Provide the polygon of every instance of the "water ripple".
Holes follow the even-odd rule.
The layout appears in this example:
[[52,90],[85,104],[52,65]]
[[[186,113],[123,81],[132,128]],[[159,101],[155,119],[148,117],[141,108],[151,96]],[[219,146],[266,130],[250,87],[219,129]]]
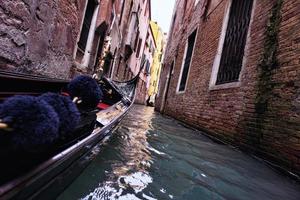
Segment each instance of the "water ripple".
[[260,162],[236,150],[224,145],[215,143],[198,132],[185,127],[173,119],[164,117],[154,112],[152,108],[136,106],[124,119],[109,141],[104,145],[93,150],[93,154],[98,154],[91,164],[85,170],[58,198],[59,200],[72,199],[95,200],[132,200],[139,199],[154,200],[163,199],[196,200],[227,199],[232,200],[236,199],[249,200],[256,199],[269,200],[300,200],[300,188],[298,184],[274,171]]

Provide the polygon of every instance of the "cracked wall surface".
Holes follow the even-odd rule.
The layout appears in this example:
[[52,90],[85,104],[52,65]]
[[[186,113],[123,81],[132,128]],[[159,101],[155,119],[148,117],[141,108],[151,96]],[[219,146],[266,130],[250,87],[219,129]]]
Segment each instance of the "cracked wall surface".
[[84,1],[78,0],[0,0],[0,69],[10,70],[10,71],[44,75],[50,77],[66,79],[70,78],[70,72],[73,60],[73,50],[75,46],[80,24],[79,19],[83,11]]

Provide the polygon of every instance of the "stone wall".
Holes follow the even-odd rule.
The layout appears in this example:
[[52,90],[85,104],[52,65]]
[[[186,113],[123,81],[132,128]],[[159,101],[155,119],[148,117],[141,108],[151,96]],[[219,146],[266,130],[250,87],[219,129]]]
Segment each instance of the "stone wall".
[[10,70],[11,71],[45,75],[49,77],[53,77],[67,79],[70,75],[70,71],[73,60],[73,52],[78,34],[80,25],[80,19],[82,19],[82,13],[86,2],[82,0],[77,0],[73,1],[69,0],[0,0],[0,69]]
[[[214,90],[209,89],[212,68],[217,51],[225,13],[229,0],[213,0],[206,17],[202,17],[205,11],[204,1],[200,1],[196,8],[192,7],[193,1],[189,1],[188,11],[184,16],[182,25],[178,25],[180,34],[169,40],[164,62],[164,68],[161,78],[160,94],[156,103],[156,109],[160,111],[166,79],[171,63],[175,57],[175,66],[171,81],[164,112],[165,113],[193,126],[203,130],[216,137],[262,157],[288,170],[300,174],[300,96],[299,82],[300,76],[300,27],[299,23],[300,19],[300,4],[298,0],[284,1],[280,10],[281,20],[278,31],[278,45],[273,45],[277,50],[274,55],[278,62],[264,74],[262,62],[268,50],[268,28],[270,17],[278,0],[255,0],[253,20],[250,25],[248,42],[246,46],[244,62],[240,85],[237,87]],[[198,26],[198,32],[196,44],[188,79],[186,91],[182,94],[177,94],[176,90],[182,63],[186,38]],[[177,14],[184,13],[182,7],[178,7]]]
[[135,103],[137,104],[146,105],[146,96],[147,98],[145,91],[147,91],[146,84],[145,82],[140,79],[138,82],[138,83],[136,87],[136,92]]

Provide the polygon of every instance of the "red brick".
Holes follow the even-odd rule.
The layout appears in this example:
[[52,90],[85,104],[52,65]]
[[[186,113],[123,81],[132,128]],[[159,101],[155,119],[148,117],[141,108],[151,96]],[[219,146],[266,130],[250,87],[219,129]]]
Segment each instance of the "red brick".
[[[217,50],[227,1],[213,0],[212,6],[218,5],[220,6],[210,8],[209,18],[205,21],[200,17],[203,11],[205,1],[200,1],[201,5],[193,9],[193,1],[188,1],[188,12],[183,11],[182,6],[183,0],[178,0],[176,12],[182,23],[176,21],[165,52],[164,67],[161,76],[160,94],[156,102],[156,110],[160,111],[163,105],[163,93],[170,66],[175,56],[176,64],[171,78],[169,91],[163,112],[178,119],[220,138],[229,141],[245,150],[249,150],[256,154],[297,173],[300,174],[299,159],[295,159],[300,141],[296,139],[300,137],[299,128],[300,103],[296,103],[300,95],[299,82],[300,72],[299,67],[300,49],[299,45],[300,29],[299,23],[300,13],[300,4],[298,0],[284,1],[281,12],[282,20],[279,29],[279,44],[277,58],[280,64],[279,68],[273,71],[271,80],[276,86],[272,92],[267,111],[262,120],[255,109],[255,105],[258,89],[257,84],[260,71],[258,67],[264,51],[265,33],[270,11],[276,1],[270,0],[257,0],[250,34],[251,39],[248,50],[247,59],[240,87],[213,91],[209,91],[209,83],[211,75],[212,67]],[[199,29],[186,90],[184,94],[175,94],[181,68],[185,44],[185,40],[195,27]],[[257,141],[254,146],[252,141]]]

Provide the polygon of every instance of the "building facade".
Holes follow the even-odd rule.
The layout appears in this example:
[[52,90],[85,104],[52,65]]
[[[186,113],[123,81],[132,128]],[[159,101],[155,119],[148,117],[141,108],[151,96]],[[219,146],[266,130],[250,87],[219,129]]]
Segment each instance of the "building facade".
[[299,39],[300,37],[299,16],[300,3],[296,0],[287,1],[279,0],[251,0],[247,1],[239,0],[177,0],[173,16],[173,20],[168,40],[161,77],[160,89],[155,109],[184,122],[222,140],[265,159],[274,164],[300,175],[300,106],[299,102],[300,94],[300,65],[299,61],[300,53]]
[[45,75],[49,77],[59,77],[67,80],[71,74],[73,62],[73,54],[76,41],[80,31],[80,22],[83,17],[83,11],[85,7],[85,1],[67,1],[63,0],[49,1],[44,0],[40,1],[31,1],[31,2],[19,0],[0,0],[0,13],[1,17],[0,22],[0,69],[15,72],[19,72]]
[[44,1],[31,1],[31,2],[19,0],[13,1],[1,1],[0,6],[1,24],[0,67],[3,70],[26,73],[64,79],[68,79],[77,74],[85,73],[90,74],[94,73],[99,62],[103,48],[108,36],[113,32],[118,32],[118,27],[113,26],[117,20],[119,10],[120,0],[84,0],[68,1],[64,0]]
[[[121,81],[129,80],[138,73],[142,64],[143,56],[149,53],[145,47],[151,13],[151,1],[135,0],[117,0],[113,1],[109,0],[102,0],[96,19],[96,30],[92,42],[90,53],[90,60],[88,66],[92,69],[93,73],[97,73],[99,76],[103,75],[110,78]],[[143,85],[142,90],[138,92],[137,97],[138,95],[137,101],[142,102],[146,95],[147,76],[146,73],[141,73],[139,85]],[[82,52],[79,47],[79,57],[75,54],[75,65],[81,67],[84,61]],[[93,19],[85,15],[85,19]],[[81,41],[81,36],[80,34],[78,41]],[[90,31],[92,26],[89,25]],[[147,60],[152,60],[152,57]],[[85,24],[84,22],[82,28]],[[78,44],[76,48],[78,49]]]
[[0,0],[0,42],[0,70],[46,76],[52,78],[69,79],[79,74],[95,74],[122,81],[127,80],[136,75],[144,62],[146,63],[140,77],[137,96],[137,102],[141,103],[145,103],[147,96],[147,90],[149,83],[149,70],[152,63],[152,59],[154,46],[154,42],[152,34],[149,35],[149,24],[151,17],[151,0],[79,0],[71,1],[63,0],[45,1],[47,0],[29,2],[22,0]]
[[162,61],[165,44],[165,35],[162,30],[156,22],[152,21],[150,23],[150,27],[153,35],[156,46],[155,52],[154,53],[153,60],[150,72],[150,78],[148,92],[149,99],[148,103],[149,103],[154,106],[156,96],[158,92],[158,87],[161,69],[162,65]]
[[149,78],[149,74],[147,72],[147,66],[151,64],[152,60],[152,54],[150,51],[149,45],[152,45],[153,49],[153,36],[149,34],[149,24],[151,17],[151,0],[123,0],[124,7],[123,15],[126,15],[121,23],[124,23],[124,27],[126,27],[126,31],[123,32],[123,36],[120,47],[120,53],[115,57],[116,61],[113,69],[113,78],[120,80],[128,80],[138,74],[142,66],[144,70],[140,74],[140,80],[138,84],[137,90],[136,103],[144,104],[146,102],[147,94],[147,87]]
[[156,44],[152,30],[150,25],[149,23],[146,39],[144,49],[144,53],[142,59],[144,61],[143,76],[145,81],[141,89],[142,92],[143,90],[143,94],[142,101],[138,103],[147,104],[147,100],[149,99],[149,96],[147,91],[149,90],[151,77],[151,72],[153,64],[155,51],[156,51]]

